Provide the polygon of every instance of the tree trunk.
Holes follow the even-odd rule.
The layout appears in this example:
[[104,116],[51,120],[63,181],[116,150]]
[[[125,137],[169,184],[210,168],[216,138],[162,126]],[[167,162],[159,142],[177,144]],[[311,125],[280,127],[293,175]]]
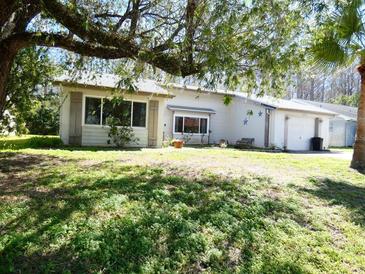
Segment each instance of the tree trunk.
[[310,95],[310,101],[314,101],[315,87],[315,80],[314,78],[315,77],[311,78],[311,85],[310,92],[309,97]]
[[362,65],[357,68],[360,74],[361,78],[361,83],[360,88],[361,88],[358,108],[357,127],[357,134],[355,143],[354,148],[353,159],[352,157],[351,167],[361,172],[365,172],[365,65],[362,61]]
[[0,43],[0,123],[3,119],[3,115],[5,110],[6,98],[7,94],[6,93],[6,89],[8,78],[10,74],[11,67],[15,57],[18,50],[13,47],[9,45],[3,46],[2,47]]

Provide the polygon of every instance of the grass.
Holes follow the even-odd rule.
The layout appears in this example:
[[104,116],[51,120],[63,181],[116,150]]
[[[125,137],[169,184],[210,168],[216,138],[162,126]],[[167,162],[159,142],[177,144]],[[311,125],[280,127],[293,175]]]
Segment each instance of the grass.
[[13,149],[36,148],[44,148],[57,147],[61,147],[63,143],[62,142],[59,136],[55,136],[49,135],[45,136],[41,135],[24,135],[22,136],[13,136],[1,137],[0,135],[0,149]]
[[3,150],[0,154],[0,272],[31,273],[195,273],[199,272],[218,273],[365,273],[365,176],[348,168],[348,161],[322,156],[315,157],[297,154],[271,153],[208,148],[164,149],[148,149],[124,151],[109,149],[101,150],[94,148],[65,148],[61,149],[37,149]]

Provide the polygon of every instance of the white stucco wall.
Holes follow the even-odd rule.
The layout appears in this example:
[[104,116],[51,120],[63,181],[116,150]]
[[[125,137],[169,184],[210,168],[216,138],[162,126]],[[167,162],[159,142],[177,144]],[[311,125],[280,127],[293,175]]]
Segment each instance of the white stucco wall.
[[[200,93],[186,90],[176,89],[169,89],[170,92],[175,95],[175,97],[166,101],[166,108],[165,106],[163,116],[164,120],[163,124],[164,124],[163,130],[165,138],[181,138],[181,136],[173,135],[173,116],[174,112],[168,109],[167,105],[173,105],[194,107],[203,108],[209,108],[215,110],[217,114],[210,114],[210,143],[218,143],[220,139],[229,139],[228,124],[228,118],[226,114],[230,107],[223,104],[223,95]],[[191,141],[188,143],[195,144],[201,143],[201,135],[191,136]],[[199,115],[206,118],[207,114],[192,112],[187,113],[183,112],[185,114]],[[207,143],[207,137],[203,139]]]
[[[265,108],[260,105],[238,97],[233,97],[232,103],[228,105],[224,105],[223,100],[224,96],[220,94],[213,94],[201,93],[193,91],[177,89],[172,89],[169,91],[175,95],[175,97],[166,101],[166,104],[171,105],[213,109],[217,113],[213,114],[204,114],[196,112],[176,112],[175,115],[179,114],[206,117],[210,116],[209,127],[211,132],[209,138],[209,143],[216,144],[222,139],[228,140],[229,144],[235,144],[238,139],[245,138],[255,138],[255,146],[264,146]],[[174,112],[170,110],[166,107],[164,113],[164,134],[165,138],[182,138],[181,134],[173,134],[173,118]],[[202,135],[190,135],[190,144],[198,144],[202,143]],[[208,136],[204,136],[203,143],[208,143]],[[248,115],[248,111],[252,111],[254,115]],[[248,121],[246,125],[243,123],[246,117]],[[262,116],[258,115],[261,110]]]
[[[235,97],[229,110],[228,117],[229,121],[229,125],[230,137],[232,144],[243,138],[254,138],[254,145],[260,147],[264,147],[265,143],[264,141],[265,137],[265,107],[261,105],[245,99]],[[247,119],[247,123],[243,122]]]
[[351,121],[347,121],[346,126],[346,140],[345,145],[348,146],[353,146],[355,142],[357,126],[357,122],[355,121],[349,120]]
[[[60,109],[60,134],[61,138],[65,144],[68,144],[69,132],[70,106],[70,99],[69,92],[83,92],[82,113],[82,146],[108,146],[109,136],[108,138],[109,126],[93,125],[87,125],[84,123],[85,111],[85,96],[104,97],[110,97],[112,96],[110,91],[106,89],[63,86],[62,89],[62,97],[66,98]],[[151,95],[150,96],[133,94],[134,95],[129,94],[124,96],[126,100],[132,100],[140,102],[146,102],[147,104],[146,127],[133,127],[135,135],[139,140],[137,144],[131,144],[128,146],[139,147],[146,147],[148,144],[148,118],[149,100],[154,100],[159,101],[158,126],[157,133],[157,147],[161,147],[163,136],[163,123],[162,123],[165,104],[165,98]]]
[[344,119],[340,118],[335,118],[330,120],[330,146],[345,146],[345,140],[346,126],[346,122]]
[[336,147],[349,146],[353,146],[354,142],[355,142],[356,128],[356,122],[354,121],[348,121],[340,117],[336,117],[336,118],[330,120],[330,146]]

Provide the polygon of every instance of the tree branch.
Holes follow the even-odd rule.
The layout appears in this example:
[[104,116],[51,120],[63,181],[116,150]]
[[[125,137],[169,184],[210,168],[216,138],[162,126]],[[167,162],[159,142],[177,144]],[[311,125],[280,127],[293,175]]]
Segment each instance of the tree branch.
[[194,64],[194,66],[187,66],[187,64],[181,61],[181,58],[177,55],[171,55],[160,52],[153,52],[150,50],[141,50],[137,56],[134,52],[127,49],[107,46],[85,42],[78,41],[67,36],[68,35],[45,33],[36,33],[26,32],[15,34],[4,41],[4,44],[10,44],[15,51],[20,49],[35,45],[41,46],[61,48],[67,50],[86,56],[108,59],[118,59],[123,58],[138,59],[161,69],[173,75],[187,76],[198,72],[203,66],[199,64]]
[[50,15],[67,28],[73,33],[78,36],[83,40],[89,42],[102,44],[105,46],[115,47],[128,49],[135,52],[136,55],[138,52],[138,46],[129,39],[115,32],[107,32],[101,29],[96,25],[92,22],[89,19],[86,15],[81,13],[76,10],[73,10],[55,0],[43,0],[42,2],[43,6],[48,12]]
[[199,0],[188,0],[188,3],[186,9],[186,26],[187,46],[188,63],[192,64],[193,62],[193,41],[195,33],[195,26],[194,22],[195,12],[199,3]]
[[126,10],[123,16],[122,16],[118,22],[114,27],[114,31],[118,31],[119,29],[127,18],[130,16],[130,10],[131,0],[129,0],[128,3]]
[[11,39],[18,47],[23,48],[35,45],[49,47],[55,47],[60,48],[74,52],[80,54],[84,56],[96,57],[106,59],[134,58],[133,52],[126,50],[113,47],[97,45],[98,44],[87,43],[79,41],[73,39],[68,36],[60,34],[42,33],[36,33],[26,32],[13,35]]
[[[129,56],[142,61],[148,63],[174,75],[178,75],[185,76],[193,74],[197,72],[198,65],[194,64],[192,58],[188,60],[188,64],[181,60],[181,56],[165,53],[155,49],[141,48],[132,41],[132,37],[126,38],[117,33],[106,32],[91,22],[88,21],[87,17],[79,12],[72,10],[55,0],[42,0],[43,5],[50,14],[52,16],[75,34],[84,40],[83,45],[93,45],[94,48],[97,45],[102,48],[116,49],[117,52],[127,52]],[[87,22],[87,26],[84,24],[80,24],[80,18],[83,18],[83,22]]]

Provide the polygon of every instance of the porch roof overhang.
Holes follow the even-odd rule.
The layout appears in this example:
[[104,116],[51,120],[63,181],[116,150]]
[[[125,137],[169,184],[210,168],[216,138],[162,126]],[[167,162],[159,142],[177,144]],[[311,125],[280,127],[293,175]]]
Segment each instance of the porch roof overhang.
[[203,108],[193,107],[183,106],[171,105],[167,105],[167,107],[169,110],[176,111],[180,111],[195,112],[211,114],[215,114],[216,112],[215,110],[208,108]]

